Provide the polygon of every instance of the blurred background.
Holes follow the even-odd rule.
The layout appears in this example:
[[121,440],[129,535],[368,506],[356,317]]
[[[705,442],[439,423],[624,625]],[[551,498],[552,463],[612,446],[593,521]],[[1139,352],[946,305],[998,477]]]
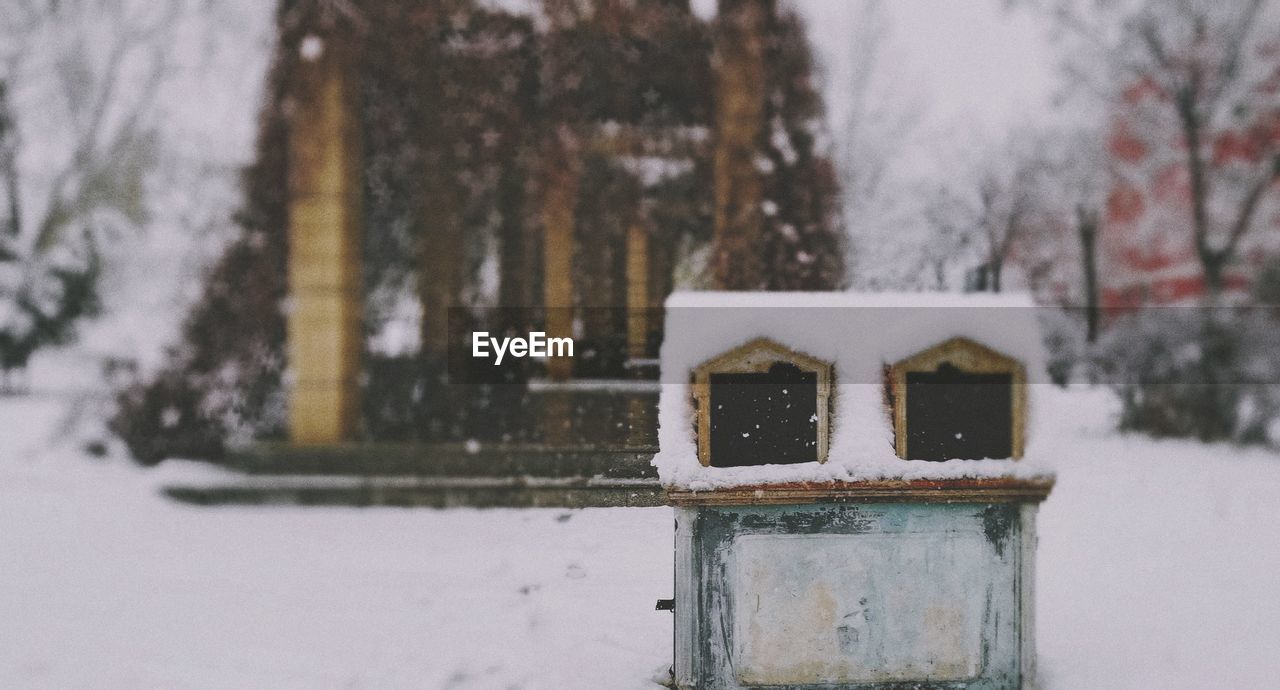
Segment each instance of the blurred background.
[[[526,663],[487,675],[485,645],[462,636],[439,674],[356,645],[385,676],[351,676],[346,656],[302,670],[246,665],[254,646],[215,647],[241,663],[174,664],[163,637],[209,593],[236,601],[235,588],[179,586],[193,571],[148,586],[127,569],[96,587],[50,574],[151,553],[154,522],[175,525],[159,543],[203,545],[154,554],[161,571],[191,556],[263,542],[241,565],[285,592],[304,574],[272,559],[318,534],[358,551],[371,535],[405,528],[404,518],[220,513],[240,527],[133,496],[138,481],[189,502],[438,505],[652,505],[661,501],[652,481],[663,301],[674,289],[1022,292],[1035,295],[1058,397],[1049,410],[1079,435],[1069,454],[1097,483],[1063,481],[1059,502],[1095,516],[1082,527],[1046,505],[1048,619],[1089,601],[1160,609],[1139,583],[1205,543],[1223,550],[1182,572],[1185,609],[1165,607],[1170,639],[1139,646],[1144,633],[1093,636],[1102,616],[1048,638],[1050,678],[1067,687],[1142,684],[1123,655],[1169,669],[1165,686],[1215,677],[1213,655],[1234,659],[1240,688],[1268,676],[1263,657],[1219,646],[1237,630],[1205,600],[1234,587],[1222,609],[1251,622],[1254,643],[1279,643],[1280,602],[1235,571],[1272,569],[1267,493],[1280,476],[1280,3],[1129,0],[862,0],[8,0],[0,10],[0,419],[4,520],[34,525],[0,545],[28,559],[0,607],[22,626],[38,618],[33,602],[82,590],[22,647],[0,648],[0,678],[75,687],[109,666],[117,683],[153,685],[208,676],[233,684],[572,687],[576,683],[531,671],[545,654],[624,654],[614,670],[659,665],[662,633],[550,650],[513,639]],[[634,528],[609,512],[539,578],[494,576],[530,604],[492,604],[537,618],[583,594],[550,586],[600,560],[666,578],[666,516]],[[574,360],[517,360],[497,373],[470,371],[457,357],[472,330],[573,335],[580,348]],[[147,662],[114,668],[112,646],[68,632],[85,615],[122,635],[139,623],[116,611],[93,619],[94,601],[132,602],[151,586],[175,594],[148,620],[161,652],[121,654]],[[556,543],[570,519],[439,516],[430,519],[513,543]],[[284,618],[319,650],[361,615],[343,610],[320,624],[300,611],[334,595],[312,581]],[[391,629],[430,638],[466,616],[455,610],[420,631],[377,614],[431,595],[374,578],[394,594],[362,603]],[[1070,565],[1095,549],[1144,573],[1120,585]],[[530,484],[603,475],[622,487],[580,500]],[[1129,522],[1137,510],[1148,516],[1132,539],[1097,546],[1080,530]],[[104,544],[136,544],[96,561],[78,531],[110,514]],[[222,631],[274,627],[251,593]],[[596,549],[639,533],[658,540],[630,557]],[[1141,488],[1166,472],[1176,486],[1156,504],[1143,503]],[[1185,507],[1203,508],[1206,524],[1168,536]],[[383,575],[401,562],[379,551],[361,561]],[[51,660],[46,650],[81,650],[85,663]],[[1176,618],[1195,620],[1196,636],[1175,640]],[[426,542],[414,548],[450,554],[457,545]],[[581,687],[629,687],[605,676]]]
[[[1280,47],[1272,4],[1021,2],[939,6],[926,2],[422,2],[144,3],[19,1],[4,14],[5,47],[0,75],[0,146],[4,231],[0,239],[0,362],[8,395],[39,385],[41,358],[75,360],[100,382],[91,415],[109,422],[90,442],[103,449],[117,440],[142,463],[170,456],[215,458],[254,440],[487,441],[650,445],[635,411],[651,402],[664,296],[676,289],[1030,291],[1043,306],[1056,379],[1107,383],[1124,403],[1119,426],[1151,433],[1274,444],[1275,322],[1261,306],[1280,301],[1280,236],[1276,204]],[[447,387],[450,351],[472,330],[536,329],[577,338],[581,352],[573,362],[515,365],[488,386]],[[567,397],[560,381],[618,381]],[[549,417],[569,424],[547,437]]]

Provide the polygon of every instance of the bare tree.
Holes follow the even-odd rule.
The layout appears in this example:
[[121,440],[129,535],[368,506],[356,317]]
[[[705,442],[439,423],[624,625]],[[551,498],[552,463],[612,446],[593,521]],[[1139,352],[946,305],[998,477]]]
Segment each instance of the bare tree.
[[172,67],[175,24],[190,3],[148,3],[137,0],[17,0],[0,13],[0,83],[5,86],[0,102],[0,178],[7,198],[5,256],[8,278],[0,288],[6,318],[0,319],[0,353],[4,368],[21,367],[34,348],[68,338],[73,321],[94,309],[99,264],[98,247],[122,229],[139,227],[147,220],[146,175],[155,160],[154,106],[162,84]]
[[[1028,0],[1047,13],[1066,46],[1066,64],[1070,85],[1093,96],[1107,111],[1110,157],[1125,170],[1113,176],[1114,187],[1135,200],[1124,231],[1143,245],[1185,247],[1195,256],[1204,287],[1195,346],[1199,353],[1195,370],[1181,373],[1171,384],[1191,376],[1202,383],[1221,384],[1237,379],[1242,329],[1227,323],[1221,306],[1229,272],[1247,241],[1269,239],[1256,230],[1276,210],[1274,192],[1280,179],[1280,18],[1276,4],[1262,1],[1216,2],[1209,0],[1139,0],[1123,3],[1106,0]],[[1211,384],[1186,397],[1153,395],[1126,398],[1161,402],[1126,406],[1159,418],[1178,412],[1191,422],[1172,425],[1206,440],[1231,437],[1237,425],[1242,396],[1238,386]],[[1113,217],[1109,232],[1118,232],[1119,221]],[[1161,214],[1144,212],[1155,206]]]
[[1033,0],[1029,3],[1047,12],[1068,47],[1067,70],[1073,85],[1100,98],[1115,116],[1128,119],[1127,135],[1144,154],[1138,163],[1154,171],[1174,165],[1186,176],[1188,229],[1203,275],[1208,305],[1220,302],[1227,268],[1237,257],[1242,241],[1253,232],[1265,207],[1272,203],[1280,168],[1280,137],[1275,134],[1280,118],[1280,106],[1275,85],[1280,78],[1280,23],[1275,5],[1261,1],[1211,2],[1204,0],[1148,0],[1134,4],[1097,0]]
[[141,178],[152,155],[153,134],[149,118],[162,82],[171,69],[172,29],[184,8],[185,2],[150,4],[119,0],[97,0],[77,3],[31,0],[19,4],[20,11],[0,28],[10,48],[4,57],[8,79],[23,97],[46,106],[43,125],[56,127],[57,142],[41,142],[56,152],[38,181],[32,179],[22,193],[39,201],[32,207],[38,214],[30,225],[36,250],[43,252],[57,245],[67,231],[92,213],[109,208],[131,223],[141,223]]
[[1000,292],[1005,288],[1005,268],[1017,247],[1036,228],[1043,205],[1040,198],[1045,167],[1037,135],[1030,130],[1020,130],[1011,135],[1004,145],[988,149],[970,170],[957,176],[950,184],[942,188],[927,214],[939,238],[960,234],[968,239],[965,243],[973,247],[980,263],[969,277],[969,290]]
[[1038,221],[1031,253],[1040,264],[1039,271],[1046,280],[1070,286],[1061,297],[1065,306],[1083,306],[1086,327],[1085,340],[1091,343],[1097,339],[1100,326],[1100,280],[1098,260],[1098,239],[1106,219],[1106,203],[1113,174],[1105,147],[1104,134],[1091,128],[1045,130],[1041,134],[1039,147],[1043,161],[1036,199]]
[[0,233],[16,239],[20,234],[22,213],[17,164],[17,145],[16,124],[9,101],[7,83],[0,80],[0,182],[4,183],[1,191],[6,197],[7,222],[0,229]]
[[951,286],[951,275],[954,264],[969,259],[970,250],[975,240],[975,222],[953,192],[944,185],[920,194],[927,199],[923,213],[929,229],[929,238],[920,246],[917,268],[926,277],[923,286],[928,289],[941,292],[948,291]]

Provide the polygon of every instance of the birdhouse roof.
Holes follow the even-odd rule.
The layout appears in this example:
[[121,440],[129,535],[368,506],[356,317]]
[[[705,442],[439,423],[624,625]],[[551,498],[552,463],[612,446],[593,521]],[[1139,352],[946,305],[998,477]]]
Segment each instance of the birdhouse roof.
[[[1028,449],[1022,462],[998,460],[905,461],[895,455],[892,422],[883,394],[886,368],[914,357],[930,358],[931,349],[947,342],[951,347],[979,348],[989,356],[1013,360],[1025,366],[1030,401],[1038,385],[1048,382],[1038,316],[1041,309],[1025,294],[845,293],[676,292],[666,302],[664,342],[661,349],[660,450],[654,461],[665,486],[705,489],[773,483],[839,481],[1046,476],[1052,472],[1035,458],[1034,401],[1028,403]],[[743,355],[748,344],[777,349],[784,359],[830,364],[833,383],[828,461],[824,462],[723,468],[702,466],[698,459],[689,381],[692,374]]]

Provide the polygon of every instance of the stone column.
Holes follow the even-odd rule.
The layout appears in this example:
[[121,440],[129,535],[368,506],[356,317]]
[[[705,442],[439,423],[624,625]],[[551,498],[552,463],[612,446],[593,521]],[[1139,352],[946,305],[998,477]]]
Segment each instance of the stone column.
[[626,258],[627,316],[627,354],[630,359],[643,358],[648,354],[646,350],[649,328],[649,236],[641,220],[637,219],[628,226]]
[[[546,310],[546,333],[549,338],[572,337],[574,294],[573,265],[575,209],[577,200],[581,167],[576,139],[566,125],[559,130],[543,162],[544,170],[542,209],[542,219],[544,235],[543,258],[544,306]],[[567,380],[572,374],[572,360],[568,358],[550,358],[548,362],[548,376],[554,380]]]
[[420,251],[421,255],[420,271],[418,275],[420,297],[422,305],[422,351],[431,365],[445,366],[450,334],[449,309],[456,306],[462,263],[461,238],[457,214],[457,197],[453,180],[446,175],[439,160],[430,160],[426,174]]
[[361,353],[361,161],[358,88],[352,51],[338,36],[304,38],[293,93],[289,137],[289,230],[288,281],[291,305],[287,330],[287,353],[289,373],[289,438],[296,444],[325,444],[354,439],[359,425],[359,377]]

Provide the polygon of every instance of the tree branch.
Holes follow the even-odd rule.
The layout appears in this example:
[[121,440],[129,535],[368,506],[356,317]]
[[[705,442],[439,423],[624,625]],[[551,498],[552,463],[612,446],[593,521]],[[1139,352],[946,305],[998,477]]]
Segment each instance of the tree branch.
[[1240,241],[1248,232],[1251,227],[1253,218],[1262,199],[1269,188],[1280,176],[1280,156],[1276,156],[1273,160],[1268,173],[1256,181],[1249,189],[1242,201],[1239,213],[1229,232],[1227,243],[1220,251],[1222,261],[1228,260],[1233,256]]

